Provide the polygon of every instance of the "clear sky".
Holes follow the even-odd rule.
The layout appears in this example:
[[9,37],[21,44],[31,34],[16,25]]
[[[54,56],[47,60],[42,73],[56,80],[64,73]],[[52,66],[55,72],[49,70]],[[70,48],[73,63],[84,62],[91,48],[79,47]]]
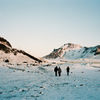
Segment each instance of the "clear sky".
[[1,36],[8,40],[12,45],[15,48],[24,50],[35,56],[40,57],[49,54],[54,48],[58,48],[64,44],[67,43],[72,43],[79,44],[82,46],[93,46],[100,45],[100,0],[0,0],[0,36]]

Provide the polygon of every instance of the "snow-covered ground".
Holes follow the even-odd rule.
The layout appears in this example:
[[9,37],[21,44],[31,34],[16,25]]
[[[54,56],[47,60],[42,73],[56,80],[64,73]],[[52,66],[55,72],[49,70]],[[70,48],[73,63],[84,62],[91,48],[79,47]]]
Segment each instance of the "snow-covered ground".
[[[100,64],[79,63],[67,63],[65,64],[60,64],[56,66],[61,67],[62,71],[62,73],[61,77],[57,76],[56,78],[53,70],[56,65],[46,66],[40,65],[42,66],[30,66],[28,67],[24,65],[20,65],[20,68],[24,68],[26,70],[24,71],[13,69],[9,69],[6,64],[1,64],[0,67],[0,100],[100,100]],[[66,67],[69,66],[70,68],[70,74],[71,75],[67,76],[66,71]],[[19,67],[15,65],[10,65],[9,67],[17,68]]]

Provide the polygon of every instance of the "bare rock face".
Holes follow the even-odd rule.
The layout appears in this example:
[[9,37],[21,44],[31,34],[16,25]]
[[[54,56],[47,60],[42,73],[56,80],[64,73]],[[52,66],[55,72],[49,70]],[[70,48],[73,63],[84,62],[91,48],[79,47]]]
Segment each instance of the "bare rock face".
[[4,51],[6,53],[10,53],[11,51],[11,49],[5,45],[4,44],[0,44],[0,50]]
[[98,45],[97,47],[96,45],[96,50],[95,55],[96,55],[100,54],[100,45]]
[[46,56],[44,57],[47,58],[56,58],[61,57],[62,53],[63,53],[62,48],[58,48],[60,49],[54,49],[53,52]]
[[12,47],[10,43],[5,39],[2,37],[0,37],[0,44],[2,44],[8,46],[8,47]]
[[6,53],[10,53],[11,51],[12,46],[11,45],[7,40],[2,37],[0,37],[0,50],[4,51]]

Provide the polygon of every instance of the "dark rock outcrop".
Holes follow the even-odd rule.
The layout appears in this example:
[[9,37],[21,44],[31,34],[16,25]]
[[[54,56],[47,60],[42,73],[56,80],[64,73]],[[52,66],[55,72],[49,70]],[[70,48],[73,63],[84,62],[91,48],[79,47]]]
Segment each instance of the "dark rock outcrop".
[[0,44],[2,44],[6,45],[10,47],[12,47],[10,43],[5,39],[2,37],[0,37]]
[[11,49],[5,45],[4,44],[0,44],[0,50],[4,51],[6,53],[10,53],[11,51]]

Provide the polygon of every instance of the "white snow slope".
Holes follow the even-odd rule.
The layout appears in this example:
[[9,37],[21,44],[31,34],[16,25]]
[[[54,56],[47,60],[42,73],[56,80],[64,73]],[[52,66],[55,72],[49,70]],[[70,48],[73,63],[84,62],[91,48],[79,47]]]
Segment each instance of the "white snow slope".
[[9,63],[14,64],[19,63],[17,64],[22,64],[23,62],[32,63],[34,64],[35,62],[36,61],[32,59],[27,56],[20,53],[17,53],[17,55],[15,55],[12,53],[5,53],[2,51],[0,51],[0,62],[2,62],[6,60],[7,58],[9,61]]
[[99,59],[100,61],[100,46],[98,45],[99,46],[89,47],[83,47],[77,44],[70,43],[66,43],[68,44],[65,44],[59,48],[58,49],[54,49],[53,52],[52,52],[48,55],[43,58],[48,58],[46,59],[50,58],[48,59],[62,58],[60,59],[65,58],[67,60],[84,59],[82,60],[87,59],[97,59],[98,60]]
[[[99,55],[95,55],[97,47],[95,46],[95,47],[83,47],[77,44],[70,44],[70,45],[66,44],[60,48],[62,48],[62,50],[64,53],[63,53],[62,57],[65,57],[66,59],[85,59],[85,58],[89,58],[90,59],[91,58],[91,59],[100,59],[100,54]],[[99,56],[99,58],[96,57]],[[70,46],[70,45],[72,45]]]
[[[100,64],[78,63],[75,64],[67,63],[66,64],[58,65],[58,67],[60,66],[62,70],[62,74],[61,77],[57,76],[58,77],[55,77],[54,72],[54,67],[57,65],[47,66],[33,66],[28,67],[23,65],[21,65],[21,67],[25,66],[25,70],[24,72],[20,70],[10,69],[8,68],[6,64],[1,64],[0,67],[0,100],[100,100]],[[68,77],[65,70],[68,65],[70,68],[70,74]],[[13,66],[14,68],[14,65]]]
[[82,59],[86,58],[90,58],[94,57],[94,53],[95,52],[91,53],[91,49],[86,50],[88,51],[84,50],[86,49],[84,46],[83,48],[70,50],[67,50],[63,56],[68,59],[75,59],[84,58]]

